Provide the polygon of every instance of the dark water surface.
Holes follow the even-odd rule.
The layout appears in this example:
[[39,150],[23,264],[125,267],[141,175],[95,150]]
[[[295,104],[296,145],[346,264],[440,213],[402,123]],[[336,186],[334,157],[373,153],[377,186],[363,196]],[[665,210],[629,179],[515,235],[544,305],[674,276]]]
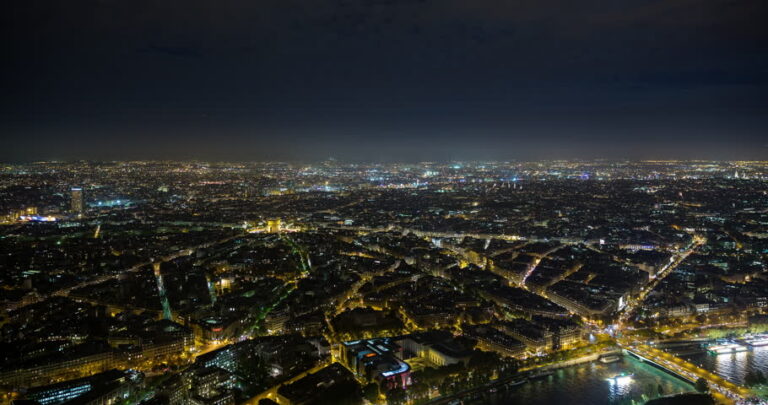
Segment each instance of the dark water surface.
[[[629,356],[625,356],[620,362],[605,364],[596,362],[565,368],[557,371],[551,376],[537,380],[532,380],[520,386],[512,388],[507,392],[494,394],[489,400],[476,402],[498,405],[509,404],[549,404],[553,405],[564,404],[642,404],[649,399],[658,397],[658,386],[662,385],[662,391],[666,395],[693,391],[693,386],[650,365],[641,362]],[[622,372],[635,374],[632,378],[619,381],[605,380]]]
[[762,347],[757,347],[752,350],[738,353],[714,355],[707,353],[683,356],[683,358],[732,382],[743,385],[746,374],[751,370],[755,371],[759,370],[768,376],[768,346]]

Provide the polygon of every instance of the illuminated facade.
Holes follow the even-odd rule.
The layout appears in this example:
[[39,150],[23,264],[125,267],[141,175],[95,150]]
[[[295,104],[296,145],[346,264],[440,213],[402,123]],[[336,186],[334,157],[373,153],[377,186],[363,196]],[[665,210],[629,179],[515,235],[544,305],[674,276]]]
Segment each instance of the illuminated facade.
[[43,384],[49,383],[53,380],[62,379],[72,376],[79,376],[102,372],[114,367],[117,361],[115,354],[112,350],[94,350],[92,353],[63,359],[57,362],[47,362],[7,371],[0,374],[0,383],[15,386],[37,386]]
[[280,219],[272,219],[267,221],[267,232],[271,233],[275,233],[279,232],[281,228],[282,222]]
[[143,383],[143,374],[133,371],[123,371],[114,369],[87,377],[54,384],[30,390],[26,395],[27,399],[36,401],[43,405],[53,405],[63,403],[73,403],[76,398],[78,403],[97,404],[112,404],[129,396]]
[[343,342],[341,357],[342,361],[359,377],[385,385],[390,389],[398,387],[405,388],[411,384],[411,370],[409,365],[402,360],[402,347],[387,338]]
[[192,382],[193,392],[189,400],[189,404],[200,405],[235,405],[235,400],[232,390],[235,382],[233,375],[223,369],[216,367],[207,367],[196,371],[192,377]]
[[471,352],[464,347],[455,343],[449,334],[437,331],[409,335],[397,341],[407,351],[426,360],[436,366],[443,366],[461,363],[468,364],[470,358]]
[[71,205],[70,209],[72,213],[78,216],[82,216],[84,212],[85,206],[84,198],[83,189],[79,187],[74,187],[70,189]]

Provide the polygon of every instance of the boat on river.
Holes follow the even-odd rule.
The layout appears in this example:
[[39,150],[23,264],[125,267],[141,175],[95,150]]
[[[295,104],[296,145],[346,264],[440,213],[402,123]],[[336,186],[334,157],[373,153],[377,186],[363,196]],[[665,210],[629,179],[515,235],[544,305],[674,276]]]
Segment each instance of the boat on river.
[[615,382],[619,381],[623,381],[631,379],[634,375],[633,373],[623,372],[606,378],[606,380]]
[[599,360],[600,362],[605,364],[617,362],[621,360],[621,357],[616,355],[608,355],[610,356],[605,356],[600,358]]
[[710,346],[706,349],[710,352],[709,353],[717,355],[724,354],[729,354],[747,351],[748,350],[747,346],[735,343],[728,343],[725,344]]
[[555,373],[552,371],[543,371],[532,374],[528,377],[528,378],[532,380],[534,379],[538,379],[547,377],[552,375]]
[[757,336],[759,337],[755,337],[745,340],[745,343],[751,347],[759,347],[768,346],[768,336]]

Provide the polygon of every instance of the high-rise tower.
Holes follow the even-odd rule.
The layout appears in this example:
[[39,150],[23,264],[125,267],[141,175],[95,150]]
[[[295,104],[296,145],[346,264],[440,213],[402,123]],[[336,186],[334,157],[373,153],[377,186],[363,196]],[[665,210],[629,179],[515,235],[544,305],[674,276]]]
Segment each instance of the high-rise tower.
[[84,197],[82,188],[78,187],[72,187],[71,190],[71,212],[75,214],[79,217],[83,216],[85,206],[84,203]]

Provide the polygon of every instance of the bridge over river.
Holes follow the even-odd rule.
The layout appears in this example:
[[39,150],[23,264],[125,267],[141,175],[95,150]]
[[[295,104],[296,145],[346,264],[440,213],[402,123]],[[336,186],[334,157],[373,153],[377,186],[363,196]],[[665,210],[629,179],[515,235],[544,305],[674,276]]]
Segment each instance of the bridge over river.
[[643,361],[653,365],[669,373],[689,382],[694,383],[701,377],[705,380],[713,393],[717,393],[731,400],[738,401],[750,396],[750,391],[746,388],[733,383],[715,374],[686,361],[671,354],[646,345],[632,343],[630,342],[620,342],[621,347],[629,354]]

